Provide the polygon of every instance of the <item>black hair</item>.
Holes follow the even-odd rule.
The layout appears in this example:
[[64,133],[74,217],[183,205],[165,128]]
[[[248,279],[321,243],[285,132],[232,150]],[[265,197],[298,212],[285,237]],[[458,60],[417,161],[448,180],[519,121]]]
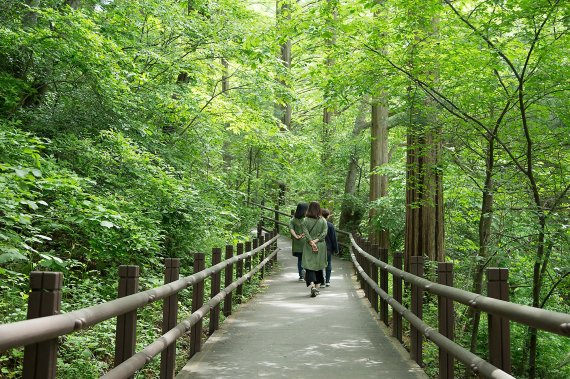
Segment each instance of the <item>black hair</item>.
[[300,219],[304,218],[306,214],[308,208],[308,204],[303,202],[298,204],[295,212],[294,215],[295,218]]
[[328,209],[322,209],[321,214],[322,212],[322,217],[326,219],[328,218],[331,213],[330,212]]

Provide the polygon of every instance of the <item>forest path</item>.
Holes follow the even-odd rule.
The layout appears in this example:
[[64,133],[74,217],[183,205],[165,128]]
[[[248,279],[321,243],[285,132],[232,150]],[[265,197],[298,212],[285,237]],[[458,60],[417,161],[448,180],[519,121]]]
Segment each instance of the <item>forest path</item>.
[[263,281],[264,290],[226,319],[219,330],[210,337],[199,352],[186,365],[176,377],[177,379],[228,378],[255,378],[259,377],[280,378],[380,378],[387,379],[406,378],[415,379],[427,377],[421,369],[407,358],[408,354],[388,335],[389,331],[381,325],[357,284],[351,263],[334,257],[331,287],[321,289],[320,294],[315,298],[311,298],[305,283],[298,280],[296,257],[292,257],[290,240],[281,236],[277,245],[282,249],[278,254],[279,267]]

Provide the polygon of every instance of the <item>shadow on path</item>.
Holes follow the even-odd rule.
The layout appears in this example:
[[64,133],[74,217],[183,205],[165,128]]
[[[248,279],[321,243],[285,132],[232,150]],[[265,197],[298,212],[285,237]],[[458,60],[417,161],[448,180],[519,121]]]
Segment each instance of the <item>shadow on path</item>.
[[264,280],[265,290],[243,305],[207,340],[200,353],[196,354],[178,374],[176,379],[235,378],[254,378],[258,377],[279,378],[381,378],[386,379],[395,378],[427,378],[421,369],[408,359],[379,325],[361,291],[357,290],[351,263],[334,258],[331,287],[321,289],[319,297],[311,298],[304,282],[298,281],[296,258],[291,255],[290,240],[282,237],[277,244],[282,249],[278,257],[280,267],[270,276]]

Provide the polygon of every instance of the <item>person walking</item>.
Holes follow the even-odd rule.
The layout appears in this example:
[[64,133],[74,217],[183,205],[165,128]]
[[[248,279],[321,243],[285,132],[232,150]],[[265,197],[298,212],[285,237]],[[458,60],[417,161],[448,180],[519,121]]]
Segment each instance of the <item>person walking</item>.
[[320,286],[325,284],[323,274],[323,270],[327,265],[326,245],[325,240],[327,233],[327,223],[321,216],[321,208],[319,202],[310,202],[303,225],[303,232],[305,240],[302,257],[302,266],[305,270],[305,280],[307,287],[310,287],[310,293],[311,297],[316,297],[319,293]]
[[289,224],[289,228],[292,238],[292,255],[297,257],[297,262],[299,277],[299,281],[303,281],[304,277],[303,273],[302,262],[303,248],[306,242],[305,236],[303,232],[303,224],[308,207],[307,203],[302,202],[298,204],[293,217],[291,219]]
[[331,214],[329,210],[323,208],[322,212],[322,216],[327,222],[327,234],[325,239],[327,251],[327,265],[325,271],[325,277],[326,287],[330,287],[330,281],[332,269],[332,255],[339,252],[338,246],[338,242],[335,229],[333,224],[328,220]]

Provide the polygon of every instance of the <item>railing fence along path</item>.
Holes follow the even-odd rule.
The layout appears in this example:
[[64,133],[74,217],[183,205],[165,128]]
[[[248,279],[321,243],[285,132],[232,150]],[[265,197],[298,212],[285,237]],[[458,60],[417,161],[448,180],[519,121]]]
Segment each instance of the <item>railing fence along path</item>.
[[[486,378],[511,378],[510,320],[541,330],[570,337],[570,314],[555,312],[509,302],[508,268],[487,268],[487,296],[474,293],[453,287],[453,263],[439,262],[437,268],[438,284],[423,278],[425,259],[421,256],[412,256],[410,260],[410,272],[403,271],[403,254],[395,251],[392,256],[392,265],[388,264],[388,250],[371,243],[360,236],[337,229],[338,234],[343,234],[350,239],[350,243],[343,245],[348,248],[361,286],[372,307],[379,314],[380,320],[389,326],[388,313],[388,306],[392,307],[392,336],[403,343],[402,319],[406,319],[410,324],[410,358],[423,367],[423,356],[422,345],[424,337],[437,345],[439,349],[439,379],[454,379],[454,360],[456,359],[468,367],[478,376]],[[454,342],[454,301],[488,314],[488,361],[476,355]],[[437,330],[423,322],[423,294],[425,290],[438,296],[438,325]],[[409,283],[411,288],[411,309],[407,309],[403,304],[403,282]],[[262,215],[262,220],[278,222],[277,215],[287,213],[261,205],[262,209],[275,212],[276,220]],[[389,295],[388,274],[392,274],[392,296]]]
[[[508,268],[487,268],[487,296],[469,292],[453,287],[453,263],[440,262],[437,269],[438,284],[424,278],[424,257],[411,257],[410,266],[411,272],[402,271],[402,253],[393,253],[393,265],[388,264],[387,252],[380,254],[378,245],[372,245],[362,237],[350,235],[351,243],[350,252],[352,260],[363,288],[372,306],[375,307],[380,296],[380,318],[387,324],[388,305],[393,308],[392,335],[402,342],[402,317],[410,323],[410,357],[422,367],[422,341],[424,337],[433,342],[439,347],[439,378],[454,378],[453,360],[457,359],[468,367],[478,376],[486,378],[511,378],[510,337],[509,324],[510,320],[541,330],[570,337],[570,314],[555,312],[509,302],[508,291]],[[488,361],[476,355],[454,342],[454,301],[488,314],[488,343],[489,357]],[[438,326],[437,330],[422,321],[423,299],[424,290],[438,296]],[[402,305],[402,281],[411,284],[411,310]],[[388,293],[388,273],[392,274],[392,297]],[[380,268],[380,281],[377,279]]]
[[[237,255],[233,255],[234,245],[227,245],[225,249],[225,260],[221,262],[221,249],[214,248],[212,254],[212,267],[205,268],[205,254],[194,253],[193,275],[179,279],[180,260],[175,258],[165,258],[164,285],[142,292],[138,292],[139,266],[120,266],[118,299],[59,315],[63,277],[61,272],[31,272],[30,277],[31,292],[28,304],[28,320],[0,325],[0,352],[25,345],[22,379],[52,379],[56,377],[58,337],[82,330],[112,318],[117,318],[115,346],[115,367],[101,378],[130,378],[157,355],[161,353],[160,379],[175,378],[176,340],[190,331],[190,356],[200,351],[202,342],[202,319],[206,314],[210,314],[210,333],[219,327],[220,302],[224,302],[222,311],[226,317],[232,313],[232,300],[234,293],[241,298],[244,282],[249,282],[256,273],[263,277],[266,266],[276,263],[278,250],[277,243],[278,233],[273,231],[245,243],[237,243]],[[163,300],[162,336],[139,352],[135,354],[137,310],[159,300]],[[178,293],[192,285],[192,311],[190,316],[178,322]],[[211,277],[211,292],[209,300],[204,304],[204,280]],[[225,274],[224,288],[220,290],[222,269]]]
[[[288,224],[279,220],[280,215],[290,218],[290,214],[258,204],[262,210],[271,210],[273,218],[262,215],[257,230],[259,238],[238,244],[235,257],[233,244],[225,246],[225,260],[221,261],[223,251],[219,248],[212,249],[212,266],[206,269],[204,253],[194,253],[193,275],[180,279],[180,259],[165,259],[165,285],[138,293],[139,268],[135,266],[119,266],[119,299],[59,315],[63,274],[53,272],[32,272],[30,276],[31,293],[29,297],[28,320],[0,325],[0,351],[25,345],[23,378],[56,378],[58,337],[86,328],[116,317],[115,367],[101,378],[129,378],[161,352],[160,379],[173,378],[175,373],[176,340],[190,331],[190,357],[201,350],[202,338],[202,319],[208,312],[210,317],[209,332],[213,333],[219,326],[219,311],[226,316],[231,315],[233,294],[242,297],[244,282],[249,282],[256,273],[263,279],[266,265],[276,262],[278,230],[281,225],[288,228]],[[348,248],[362,288],[381,321],[389,326],[389,307],[392,308],[392,336],[403,342],[403,318],[410,323],[410,357],[421,366],[423,359],[422,342],[424,337],[439,346],[439,378],[450,379],[454,377],[454,359],[460,361],[482,378],[511,378],[510,343],[509,320],[542,330],[570,337],[570,315],[508,302],[508,268],[488,268],[487,273],[488,297],[453,288],[453,265],[449,263],[438,263],[438,284],[424,278],[424,257],[411,257],[410,272],[402,271],[403,255],[396,251],[392,256],[392,265],[388,264],[388,250],[372,244],[361,237],[339,230],[349,238]],[[489,361],[477,356],[454,342],[454,301],[488,314]],[[151,303],[163,299],[163,335],[139,352],[135,354],[137,310]],[[422,321],[424,290],[438,296],[438,330],[433,328]],[[190,316],[178,323],[178,292],[192,285],[192,311]],[[411,285],[411,310],[402,305],[404,281]],[[204,304],[204,280],[211,277],[211,298]],[[264,221],[269,221],[275,229],[271,232],[264,225]],[[392,274],[392,297],[389,293],[389,274]],[[221,289],[221,271],[224,270],[224,288]]]

